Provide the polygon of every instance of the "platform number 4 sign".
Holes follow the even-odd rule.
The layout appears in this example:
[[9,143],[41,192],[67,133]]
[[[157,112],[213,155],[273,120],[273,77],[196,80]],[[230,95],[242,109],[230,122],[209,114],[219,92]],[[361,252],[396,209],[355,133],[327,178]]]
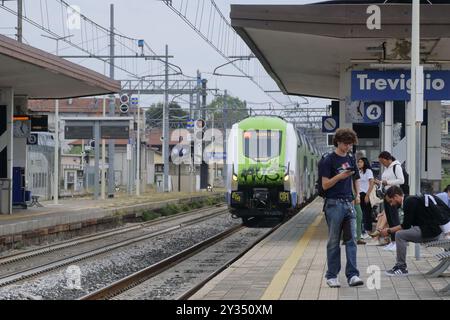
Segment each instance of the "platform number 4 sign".
[[371,102],[369,103],[365,103],[364,110],[364,123],[376,123],[383,122],[384,120],[384,103],[382,102]]

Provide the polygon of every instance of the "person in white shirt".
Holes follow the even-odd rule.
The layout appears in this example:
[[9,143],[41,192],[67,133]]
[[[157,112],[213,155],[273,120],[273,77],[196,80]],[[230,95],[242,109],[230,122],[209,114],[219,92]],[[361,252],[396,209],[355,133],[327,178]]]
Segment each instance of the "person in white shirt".
[[[389,189],[392,186],[399,186],[405,183],[402,167],[401,169],[401,163],[394,158],[388,151],[382,151],[379,156],[379,162],[386,168],[382,175],[382,181],[374,179],[376,184],[384,186],[385,190]],[[384,199],[384,210],[390,229],[400,225],[400,220],[398,210],[397,208],[392,206]],[[396,251],[395,237],[395,233],[391,233],[391,243],[384,248],[385,250],[392,251]]]
[[360,205],[363,212],[363,228],[362,238],[365,239],[369,237],[368,234],[372,232],[372,208],[369,195],[372,191],[374,187],[374,178],[373,173],[371,169],[369,161],[366,157],[363,157],[358,160],[357,164],[359,169],[360,179],[360,197],[361,201]]

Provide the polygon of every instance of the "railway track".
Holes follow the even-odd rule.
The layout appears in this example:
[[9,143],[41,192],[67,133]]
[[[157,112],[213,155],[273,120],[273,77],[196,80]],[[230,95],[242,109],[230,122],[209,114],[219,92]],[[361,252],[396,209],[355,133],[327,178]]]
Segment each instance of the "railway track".
[[[169,269],[175,268],[189,258],[194,256],[216,245],[242,230],[247,229],[245,226],[236,226],[180,252],[165,259],[116,282],[112,284],[80,298],[80,300],[94,300],[111,299],[131,289],[136,287]],[[246,247],[231,259],[227,261],[223,264],[217,267],[215,271],[211,273],[201,281],[197,283],[184,293],[176,297],[177,300],[183,300],[187,299],[200,289],[210,280],[240,258],[252,248],[281,226],[281,222],[258,238],[250,245]]]
[[185,217],[191,214],[196,214],[209,211],[209,210],[217,208],[223,208],[224,204],[219,206],[213,206],[180,213],[166,217],[162,217],[146,222],[141,223],[137,225],[122,227],[114,229],[95,233],[95,234],[83,236],[49,245],[8,255],[0,256],[0,266],[27,259],[37,256],[79,245],[83,243],[86,243],[125,233],[132,231],[155,226],[159,224],[176,220],[181,217]]
[[177,264],[198,252],[199,252],[245,227],[241,225],[229,229],[217,235],[207,239],[193,246],[167,258],[146,268],[131,275],[112,284],[97,291],[80,298],[80,300],[94,300],[109,299],[125,291],[138,285],[143,282]]
[[207,276],[204,280],[200,281],[188,290],[176,297],[176,300],[187,300],[191,297],[202,288],[211,280],[226,269],[231,265],[242,257],[256,245],[262,241],[274,232],[285,223],[280,223],[277,225],[268,232],[263,235],[257,239],[254,243],[246,248],[239,254],[223,264],[213,272]]
[[[213,212],[175,225],[164,229],[125,239],[99,248],[95,248],[82,253],[38,265],[11,273],[0,275],[0,287],[2,287],[64,267],[80,261],[104,254],[126,246],[175,231],[184,227],[198,223],[226,213],[227,209],[222,207],[211,207],[189,212],[195,215],[201,213],[205,213],[212,210]],[[19,262],[22,264],[25,260],[30,260],[38,256],[40,256],[84,244],[138,230],[143,230],[148,227],[174,221],[181,218],[185,218],[187,213],[169,217],[169,218],[143,223],[138,226],[124,227],[117,230],[104,232],[91,236],[87,236],[57,244],[34,250],[30,250],[24,253],[11,255],[0,259],[0,266],[8,265]]]

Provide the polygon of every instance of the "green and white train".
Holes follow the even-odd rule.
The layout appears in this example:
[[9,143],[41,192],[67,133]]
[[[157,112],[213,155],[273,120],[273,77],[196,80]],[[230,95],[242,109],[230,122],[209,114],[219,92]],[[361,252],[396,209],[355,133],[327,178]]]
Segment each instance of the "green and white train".
[[253,217],[276,216],[282,218],[289,214],[297,212],[301,207],[314,198],[316,191],[315,183],[317,179],[318,170],[317,166],[320,156],[317,148],[312,145],[304,135],[294,129],[293,125],[278,117],[257,116],[247,118],[233,125],[227,141],[227,201],[231,214],[235,217],[242,218],[244,224],[248,223]]

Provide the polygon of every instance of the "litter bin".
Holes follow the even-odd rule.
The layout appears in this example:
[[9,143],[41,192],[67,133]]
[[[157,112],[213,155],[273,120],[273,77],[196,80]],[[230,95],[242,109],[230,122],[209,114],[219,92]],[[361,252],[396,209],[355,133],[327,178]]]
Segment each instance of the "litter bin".
[[31,191],[26,190],[25,193],[25,202],[27,202],[31,201]]
[[4,178],[0,178],[0,214],[9,214],[10,212],[11,191],[11,179]]

